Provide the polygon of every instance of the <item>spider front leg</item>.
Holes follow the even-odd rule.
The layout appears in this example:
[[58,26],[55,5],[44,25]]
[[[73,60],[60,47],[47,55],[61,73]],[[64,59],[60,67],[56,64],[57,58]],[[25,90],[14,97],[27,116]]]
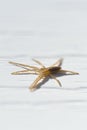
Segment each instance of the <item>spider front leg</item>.
[[61,70],[63,69],[59,70],[59,73],[63,74],[67,74],[68,73],[74,75],[78,75],[79,73],[67,70]]
[[62,64],[63,60],[62,58],[58,60],[56,62],[50,66],[51,67],[58,66],[59,68]]

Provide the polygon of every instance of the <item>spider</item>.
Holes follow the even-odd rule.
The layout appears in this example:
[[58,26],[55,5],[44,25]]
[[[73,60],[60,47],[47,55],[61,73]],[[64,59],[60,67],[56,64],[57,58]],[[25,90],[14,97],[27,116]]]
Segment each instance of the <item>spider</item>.
[[38,88],[38,84],[44,80],[48,77],[53,79],[58,83],[60,87],[62,86],[60,81],[55,77],[56,74],[60,74],[65,75],[70,74],[74,75],[77,74],[75,75],[79,74],[79,73],[67,70],[63,70],[61,67],[63,61],[62,57],[61,59],[57,60],[55,63],[48,67],[46,67],[39,61],[35,59],[32,60],[41,66],[39,67],[41,68],[34,66],[32,66],[24,64],[13,62],[10,61],[9,63],[22,68],[24,69],[21,71],[17,71],[10,74],[16,75],[27,74],[34,74],[38,75],[34,82],[30,85],[29,89],[32,91],[36,90]]

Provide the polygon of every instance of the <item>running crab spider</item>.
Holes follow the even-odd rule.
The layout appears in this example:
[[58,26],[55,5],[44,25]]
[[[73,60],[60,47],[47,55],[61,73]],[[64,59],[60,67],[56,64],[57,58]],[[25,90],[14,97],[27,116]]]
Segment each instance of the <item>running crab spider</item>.
[[58,83],[60,87],[62,86],[60,81],[53,75],[58,74],[62,74],[67,75],[68,73],[74,75],[79,73],[67,70],[63,70],[61,67],[63,60],[64,59],[60,59],[55,62],[55,63],[48,67],[46,67],[39,61],[35,59],[32,60],[41,66],[39,67],[41,68],[34,66],[32,66],[24,64],[13,62],[9,62],[9,63],[22,68],[24,69],[22,71],[18,71],[11,73],[14,75],[30,74],[34,74],[38,75],[34,82],[33,82],[29,88],[32,92],[33,91],[37,89],[38,88],[38,84],[48,77],[52,78],[53,79]]

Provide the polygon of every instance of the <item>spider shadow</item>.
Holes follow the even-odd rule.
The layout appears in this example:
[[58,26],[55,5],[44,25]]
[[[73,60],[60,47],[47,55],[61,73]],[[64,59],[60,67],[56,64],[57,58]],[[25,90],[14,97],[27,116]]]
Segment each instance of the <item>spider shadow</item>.
[[[49,77],[47,77],[41,81],[41,82],[37,84],[37,89],[38,89],[44,84],[51,79],[52,79],[52,78],[48,76]],[[58,73],[60,74],[54,74],[55,77],[59,77],[63,76],[74,75],[72,74],[62,74]]]

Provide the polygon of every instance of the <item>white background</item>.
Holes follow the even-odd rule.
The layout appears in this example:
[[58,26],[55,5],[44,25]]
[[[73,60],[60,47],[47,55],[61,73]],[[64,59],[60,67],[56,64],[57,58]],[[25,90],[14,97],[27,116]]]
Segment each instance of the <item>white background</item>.
[[[43,0],[45,1],[39,0],[14,0],[16,1],[8,0],[4,0],[0,2],[0,129],[3,130],[45,130],[43,129],[50,130],[83,130],[87,130],[87,80],[86,76],[87,72],[87,10],[87,0]],[[79,72],[80,75],[58,77],[62,84],[62,89],[57,85],[54,80],[50,80],[46,83],[42,85],[40,89],[32,93],[28,89],[31,83],[35,80],[36,76],[32,75],[26,75],[14,76],[9,73],[16,71],[20,69],[16,67],[9,64],[8,61],[13,61],[30,64],[32,65],[36,65],[32,60],[33,57],[43,62],[47,66],[55,62],[60,57],[64,58],[63,68],[74,71]]]

